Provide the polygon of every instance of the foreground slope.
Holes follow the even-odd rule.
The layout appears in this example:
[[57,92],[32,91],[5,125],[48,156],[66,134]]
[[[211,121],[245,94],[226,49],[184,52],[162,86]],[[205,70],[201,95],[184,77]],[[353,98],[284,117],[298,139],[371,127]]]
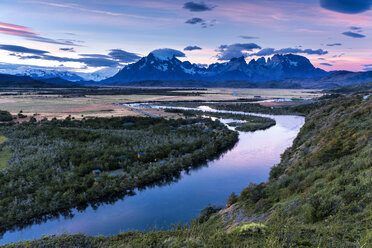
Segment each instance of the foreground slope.
[[366,98],[364,94],[337,98],[321,108],[315,108],[307,117],[306,123],[290,148],[286,150],[280,163],[272,169],[269,181],[258,185],[250,184],[239,197],[232,195],[228,201],[228,208],[218,212],[212,207],[206,208],[198,219],[192,221],[190,227],[174,226],[170,231],[138,232],[129,232],[110,237],[92,237],[81,235],[67,235],[46,237],[38,240],[15,244],[7,247],[44,247],[55,246],[106,247],[110,246],[119,247],[369,247],[372,241],[372,97]]

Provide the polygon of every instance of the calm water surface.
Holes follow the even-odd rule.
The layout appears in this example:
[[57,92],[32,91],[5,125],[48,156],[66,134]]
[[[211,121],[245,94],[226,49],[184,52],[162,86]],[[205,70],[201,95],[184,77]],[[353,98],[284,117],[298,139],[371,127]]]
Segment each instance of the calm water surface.
[[[259,183],[268,180],[270,168],[280,161],[280,155],[290,145],[304,123],[304,118],[297,116],[269,116],[278,122],[275,126],[263,131],[249,132],[240,132],[239,141],[235,147],[216,160],[210,162],[206,165],[188,173],[184,172],[178,181],[165,186],[158,186],[141,191],[137,191],[135,196],[129,196],[110,205],[104,205],[95,210],[90,207],[82,212],[74,211],[74,217],[70,219],[61,218],[34,225],[19,231],[5,233],[0,242],[2,244],[23,240],[39,238],[43,235],[59,234],[65,232],[70,234],[79,233],[84,233],[88,235],[113,235],[125,231],[137,229],[146,230],[155,226],[159,228],[166,227],[173,223],[185,223],[198,216],[199,212],[209,204],[223,206],[231,192],[240,193],[250,182]],[[200,109],[210,110],[207,106]],[[233,120],[221,120],[225,123]]]

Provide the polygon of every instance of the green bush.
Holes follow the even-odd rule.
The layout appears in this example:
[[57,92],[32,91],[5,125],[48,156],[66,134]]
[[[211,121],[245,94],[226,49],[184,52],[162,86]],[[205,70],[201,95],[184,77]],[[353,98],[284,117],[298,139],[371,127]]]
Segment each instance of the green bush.
[[263,224],[259,223],[249,223],[251,224],[247,224],[240,226],[235,227],[231,230],[231,234],[237,233],[238,234],[242,236],[246,236],[258,234],[265,234],[267,230],[267,226]]
[[13,120],[13,118],[11,114],[7,111],[4,111],[0,110],[0,121],[3,122],[8,122]]
[[226,207],[229,207],[234,204],[238,201],[238,196],[233,192],[229,197],[226,204]]
[[199,217],[197,219],[198,223],[204,223],[208,221],[211,216],[212,215],[216,213],[222,209],[222,208],[214,206],[210,206],[210,205],[208,206],[200,212]]
[[307,208],[306,209],[305,214],[305,218],[308,223],[314,223],[322,220],[328,216],[332,213],[334,213],[336,209],[336,205],[335,201],[334,201],[327,196],[314,196],[309,199]]

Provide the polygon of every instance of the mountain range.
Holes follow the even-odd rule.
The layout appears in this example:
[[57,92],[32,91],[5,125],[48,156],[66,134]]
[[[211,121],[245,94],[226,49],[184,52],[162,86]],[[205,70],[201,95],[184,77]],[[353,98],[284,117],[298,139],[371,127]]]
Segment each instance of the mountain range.
[[120,70],[116,68],[105,68],[92,73],[84,73],[36,68],[21,67],[5,69],[0,67],[0,73],[5,73],[20,76],[20,80],[15,80],[19,86],[21,80],[30,84],[30,80],[24,80],[24,77],[53,85],[114,86],[130,86],[177,87],[230,87],[253,88],[331,88],[368,82],[372,82],[372,71],[366,72],[335,71],[329,72],[314,67],[306,57],[292,54],[281,55],[277,54],[267,59],[263,57],[256,60],[252,59],[248,64],[244,57],[234,58],[227,62],[221,63],[215,63],[208,66],[203,66],[180,60],[174,56],[161,56],[155,53],[151,53],[147,56],[142,58],[135,63],[129,64]]
[[5,74],[17,76],[27,76],[37,80],[41,80],[57,78],[73,82],[84,81],[100,81],[112,76],[116,74],[120,70],[117,68],[112,68],[110,67],[101,69],[97,71],[91,73],[79,72],[73,72],[66,70],[55,69],[51,69],[43,67],[22,65],[16,65],[10,64],[0,63],[0,73]]
[[137,62],[126,66],[112,77],[102,81],[105,84],[116,84],[121,85],[130,82],[153,80],[170,80],[174,81],[183,80],[195,80],[211,82],[229,81],[234,80],[256,82],[262,82],[276,80],[282,80],[286,78],[314,78],[328,75],[328,72],[318,68],[315,68],[307,58],[302,56],[290,54],[282,55],[277,54],[267,60],[263,57],[256,60],[254,58],[247,64],[244,57],[237,58],[233,58],[229,61],[224,63],[216,63],[212,64],[207,67],[201,67],[196,64],[192,64],[187,61],[182,62],[174,56],[171,58],[162,58],[150,53],[149,55],[141,59]]

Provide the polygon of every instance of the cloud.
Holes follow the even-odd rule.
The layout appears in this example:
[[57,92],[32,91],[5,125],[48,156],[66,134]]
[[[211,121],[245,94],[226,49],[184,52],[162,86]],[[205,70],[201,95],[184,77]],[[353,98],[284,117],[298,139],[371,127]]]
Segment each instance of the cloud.
[[330,43],[332,44],[328,44],[326,45],[331,47],[334,46],[340,46],[343,44],[339,43]]
[[319,55],[323,55],[328,54],[328,51],[327,51],[320,49],[315,50],[311,49],[307,49],[291,48],[276,49],[272,48],[265,48],[255,53],[248,54],[248,56],[267,56],[277,54],[289,54],[287,53],[297,54],[299,53],[304,54],[315,55],[313,54]]
[[349,31],[341,33],[346,36],[348,36],[354,38],[362,38],[366,37],[365,35]]
[[99,54],[78,54],[81,56],[91,58],[99,58],[110,59],[111,57],[107,55]]
[[245,39],[259,39],[259,37],[252,36],[248,36],[243,35],[239,36],[240,38]]
[[186,57],[186,55],[182,52],[181,51],[169,48],[164,48],[160,49],[157,49],[151,52],[154,56],[160,59],[164,60],[168,59],[172,59],[174,57]]
[[91,13],[107,15],[112,16],[122,16],[122,13],[113,12],[109,11],[101,11],[103,10],[85,8],[77,4],[69,3],[58,3],[46,2],[38,1],[37,3],[54,7],[65,8],[72,9],[84,12],[91,12]]
[[74,48],[59,48],[60,51],[75,52]]
[[185,22],[185,23],[194,25],[196,24],[200,24],[202,28],[207,28],[208,26],[211,27],[215,25],[217,21],[215,19],[208,21],[201,18],[195,17],[190,19],[186,21]]
[[370,0],[320,0],[320,6],[328,10],[346,14],[356,14],[364,12],[370,9],[371,7],[372,1]]
[[362,69],[365,71],[372,71],[372,64],[364,64],[366,65],[361,65],[364,67],[366,67]]
[[205,22],[203,19],[195,17],[196,18],[192,18],[186,21],[185,23],[190,24],[206,23]]
[[18,25],[0,22],[0,33],[16,36],[22,37],[28,40],[31,40],[39,42],[57,44],[62,45],[77,46],[81,46],[76,42],[81,42],[83,41],[79,41],[64,39],[54,39],[43,37],[38,33],[35,32],[31,29],[27,27]]
[[345,55],[345,53],[342,53],[338,55],[334,55],[331,57],[337,58],[341,57]]
[[127,63],[134,62],[140,59],[141,57],[134,53],[129,52],[119,49],[111,49],[108,55],[110,56],[114,59],[119,61],[123,63]]
[[244,56],[244,57],[248,56],[247,51],[251,51],[254,49],[260,49],[262,48],[258,45],[254,43],[235,43],[237,44],[227,45],[221,45],[216,51],[218,52],[217,56],[218,60],[229,60],[235,57],[239,57]]
[[320,65],[329,66],[334,66],[332,64],[328,63],[320,63]]
[[86,66],[95,67],[116,67],[121,65],[118,60],[113,59],[113,57],[108,55],[94,54],[81,54],[82,58],[76,58],[62,57],[50,55],[48,51],[33,49],[21,46],[11,45],[0,45],[0,49],[7,51],[12,52],[11,56],[15,56],[18,58],[23,60],[28,59],[35,59],[55,61],[62,62],[76,62],[85,64]]
[[21,46],[13,45],[0,45],[0,49],[16,53],[22,53],[38,55],[43,55],[49,53],[48,51],[40,50],[36,49],[32,49]]
[[45,55],[41,58],[39,59],[48,60],[62,62],[74,62],[83,63],[88,66],[93,67],[116,67],[120,65],[121,64],[117,61],[113,60],[109,58],[95,56],[79,58],[74,58],[62,57],[49,55]]
[[203,2],[198,3],[194,2],[185,2],[183,8],[193,12],[198,12],[209,11],[213,10],[216,6],[209,6],[207,5]]
[[[80,59],[76,59],[73,61],[71,62],[78,62],[86,64],[87,66],[94,67],[116,67],[120,66],[120,63],[116,61],[110,59],[102,58],[78,58]],[[61,62],[63,62],[62,60]]]
[[185,51],[202,50],[202,48],[198,46],[188,46],[183,49]]
[[351,25],[350,29],[356,31],[357,32],[361,32],[362,31],[362,27],[352,26]]

